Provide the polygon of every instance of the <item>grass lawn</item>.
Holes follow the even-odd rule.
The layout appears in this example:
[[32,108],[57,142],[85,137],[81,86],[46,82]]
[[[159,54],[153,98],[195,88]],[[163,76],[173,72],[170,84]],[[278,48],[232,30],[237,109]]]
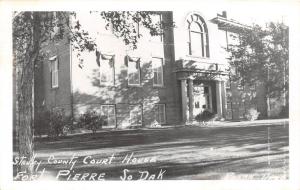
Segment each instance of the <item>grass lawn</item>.
[[[150,129],[143,129],[120,131],[102,132],[94,134],[85,134],[62,137],[53,140],[45,138],[36,139],[35,144],[35,152],[37,156],[36,160],[41,161],[41,165],[37,168],[40,172],[44,167],[46,169],[41,178],[60,180],[104,180],[139,179],[223,179],[288,179],[289,149],[289,135],[288,124],[283,125],[279,124],[267,125],[263,124],[248,126],[244,126],[209,127],[185,127]],[[59,164],[55,162],[64,162]]]

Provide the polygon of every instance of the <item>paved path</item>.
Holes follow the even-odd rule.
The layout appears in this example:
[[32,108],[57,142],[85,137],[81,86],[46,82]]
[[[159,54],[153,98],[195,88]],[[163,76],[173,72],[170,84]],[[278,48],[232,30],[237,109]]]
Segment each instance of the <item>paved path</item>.
[[[149,179],[150,175],[155,179],[206,179],[288,179],[289,141],[288,121],[280,122],[273,122],[272,124],[260,123],[253,125],[251,123],[247,126],[242,122],[240,126],[235,124],[231,126],[215,127],[184,127],[120,131],[108,132],[103,132],[96,134],[87,134],[70,136],[51,141],[44,139],[40,139],[36,144],[36,151],[38,158],[42,160],[42,164],[40,168],[46,168],[46,176],[54,178],[58,175],[58,170],[69,170],[71,165],[54,164],[54,159],[48,163],[49,155],[53,158],[70,160],[74,153],[76,162],[69,176],[67,171],[61,174],[58,179],[63,180],[82,179],[82,175],[86,175],[85,180],[97,180],[101,173],[105,173],[104,179],[109,180],[118,180],[125,178],[139,179],[140,177]],[[127,164],[127,162],[132,153],[134,154]],[[95,173],[96,177],[91,178],[92,173]],[[98,164],[93,163],[93,159],[97,160]],[[133,159],[134,157],[143,159]]]

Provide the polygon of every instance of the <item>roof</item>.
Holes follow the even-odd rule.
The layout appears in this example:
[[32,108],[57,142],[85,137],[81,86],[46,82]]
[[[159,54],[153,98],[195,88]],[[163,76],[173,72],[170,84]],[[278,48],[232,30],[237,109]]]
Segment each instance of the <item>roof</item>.
[[228,19],[222,16],[218,15],[218,16],[212,19],[211,21],[216,24],[218,24],[219,28],[225,30],[239,31],[242,30],[250,30],[253,28],[249,26],[241,23],[237,21],[232,19]]

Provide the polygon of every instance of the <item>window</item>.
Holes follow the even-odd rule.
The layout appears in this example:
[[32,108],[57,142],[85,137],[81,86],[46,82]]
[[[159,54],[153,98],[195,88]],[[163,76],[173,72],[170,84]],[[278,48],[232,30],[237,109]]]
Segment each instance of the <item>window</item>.
[[210,94],[210,90],[209,86],[204,86],[204,93],[206,105],[202,108],[207,109],[211,109],[211,104],[210,99],[212,98],[210,96],[211,92]]
[[226,105],[227,103],[226,115],[226,119],[232,119],[232,105],[230,97],[229,99],[228,97],[227,101]]
[[201,84],[199,85],[195,85],[193,90],[194,92],[194,103],[195,113],[198,112],[200,113],[201,112],[205,110],[209,110],[212,111],[212,97],[211,86]]
[[226,79],[225,85],[226,89],[230,89],[231,88],[231,84],[230,77],[227,81]]
[[159,124],[163,124],[166,123],[165,110],[165,104],[156,104],[155,107],[155,119]]
[[187,21],[188,22],[189,38],[189,43],[188,41],[189,47],[189,54],[192,55],[203,57],[209,57],[209,47],[208,32],[206,24],[204,21],[204,19],[198,15],[194,14],[190,16]]
[[152,62],[153,78],[153,85],[156,86],[162,86],[164,85],[163,80],[163,59],[161,58],[152,58]]
[[138,126],[142,125],[142,105],[138,105],[140,104],[136,105],[130,105],[130,124],[133,126]]
[[115,105],[101,105],[101,116],[103,119],[102,127],[105,128],[114,128],[116,125],[115,109]]
[[132,58],[128,56],[128,84],[131,85],[140,85],[140,76],[141,72],[140,67],[140,59],[138,58]]
[[[151,14],[152,23],[156,25],[157,27],[158,25],[159,30],[162,30],[161,24],[162,22],[162,15],[160,14],[153,14],[152,16]],[[163,41],[163,36],[162,34],[158,34],[160,35],[151,36],[151,40],[152,42],[156,42],[159,43]],[[163,31],[158,31],[161,32]]]
[[50,57],[51,77],[51,84],[52,88],[57,88],[58,86],[58,60],[56,56],[51,58]]
[[100,84],[103,85],[114,85],[114,56],[110,55],[105,55],[101,54],[100,69]]
[[242,118],[240,119],[244,118],[245,112],[245,102],[244,101],[240,101],[239,104],[239,109],[238,107],[239,113],[239,118]]

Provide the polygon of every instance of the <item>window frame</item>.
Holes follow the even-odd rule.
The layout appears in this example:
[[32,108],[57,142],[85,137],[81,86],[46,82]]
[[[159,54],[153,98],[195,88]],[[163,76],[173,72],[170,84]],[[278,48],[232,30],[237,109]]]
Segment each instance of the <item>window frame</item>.
[[[51,79],[51,88],[54,89],[59,87],[59,79],[58,72],[59,74],[58,58],[57,56],[52,56],[54,57],[49,58],[50,63]],[[56,85],[54,82],[56,78]]]
[[[162,33],[161,35],[155,36],[151,36],[150,41],[154,43],[162,43],[164,39],[163,36],[164,36]],[[162,24],[162,19],[163,21],[162,15],[161,13],[157,13],[152,16],[158,16],[159,18],[159,23]],[[161,25],[160,26],[160,30],[164,31],[163,30],[163,29]]]
[[229,77],[225,82],[225,88],[226,90],[230,90],[231,88],[231,78]]
[[[206,23],[203,18],[200,15],[194,14],[192,15],[191,16],[191,20],[187,19],[188,25],[188,52],[190,56],[194,56],[204,58],[209,58],[210,56],[209,43],[209,39],[208,28]],[[192,33],[195,34],[199,34],[201,38],[201,53],[200,55],[196,54],[193,54],[193,45],[192,47],[193,42],[192,37]],[[198,31],[191,29],[191,25],[194,24],[198,25],[199,29]],[[196,19],[194,18],[195,16],[196,18]]]
[[[166,104],[160,103],[156,104],[155,105],[155,120],[160,124],[164,124],[168,123],[166,121]],[[160,106],[163,106],[163,110],[162,108],[163,112],[162,111],[163,115],[164,122],[158,121],[156,117],[157,114],[160,118],[160,108],[159,110]]]
[[[99,75],[99,81],[101,86],[114,86],[115,84],[115,55],[101,54],[100,53],[100,58]],[[102,74],[101,64],[102,66],[104,61],[108,61],[108,63],[109,65],[111,60],[112,64],[112,81],[110,82],[105,82],[101,81],[102,76],[103,72]],[[103,59],[103,56],[111,57],[109,58]]]
[[[117,124],[116,115],[116,105],[114,104],[101,104],[100,109],[100,114],[101,118],[103,116],[107,116],[103,114],[103,107],[109,107],[109,108],[113,107],[114,113],[113,117],[114,121],[114,125],[111,125],[114,127],[110,127],[110,125],[108,125],[109,118],[110,118],[108,114],[107,119],[107,126],[106,126],[103,128],[108,128],[108,129],[112,128],[116,128]],[[102,129],[103,127],[104,126],[102,122]]]
[[[156,87],[164,87],[164,58],[158,57],[152,57],[151,68],[152,66],[152,76],[153,86]],[[156,83],[158,84],[156,84],[154,78],[155,72],[154,70],[158,68],[154,68],[153,64],[153,60],[155,59],[160,59],[161,61],[161,76],[162,74],[161,84]]]
[[[130,57],[128,56],[126,57],[127,61],[127,82],[128,86],[141,86],[141,62],[139,57]],[[130,79],[129,77],[130,73],[129,72],[129,68],[132,63],[138,64],[139,66],[138,70],[137,68],[139,81],[138,83],[130,83]],[[130,61],[130,58],[135,59],[137,60],[135,61]]]

